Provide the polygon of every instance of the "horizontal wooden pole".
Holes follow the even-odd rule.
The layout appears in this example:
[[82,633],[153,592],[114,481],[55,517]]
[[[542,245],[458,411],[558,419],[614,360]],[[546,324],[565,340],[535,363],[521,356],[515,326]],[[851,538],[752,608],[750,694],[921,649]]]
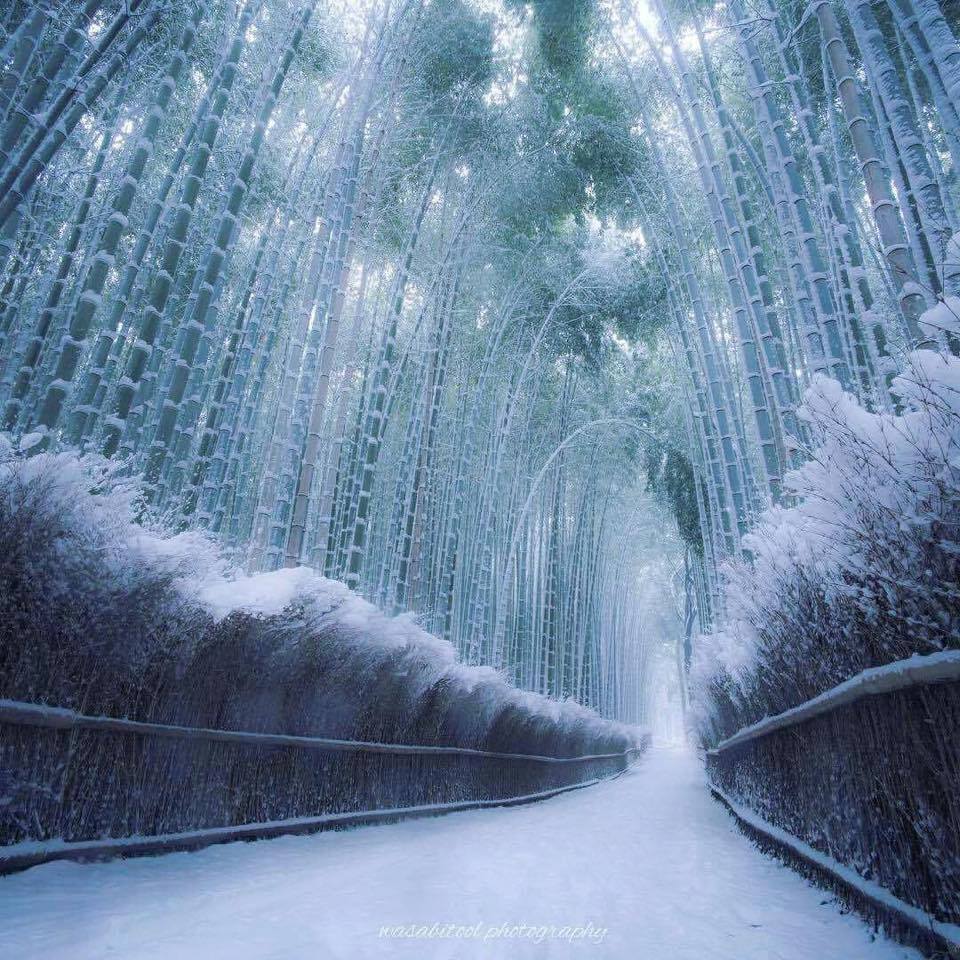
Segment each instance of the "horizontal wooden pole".
[[218,844],[243,840],[269,839],[283,835],[308,834],[324,830],[420,818],[479,809],[525,805],[616,779],[637,762],[612,775],[525,795],[489,800],[469,800],[405,807],[335,813],[276,821],[245,824],[153,836],[141,836],[72,842],[60,841],[27,841],[0,848],[0,875],[17,872],[40,864],[59,860],[90,861],[195,850]]
[[560,757],[489,751],[453,746],[413,745],[344,740],[327,738],[201,728],[144,722],[117,718],[87,716],[67,709],[4,699],[0,699],[0,723],[56,729],[87,729],[124,734],[136,734],[190,740],[229,742],[341,752],[357,752],[400,755],[451,755],[477,758],[552,763],[577,763],[626,757],[643,749],[643,745],[634,746],[623,752]]
[[728,749],[827,713],[866,697],[880,695],[920,686],[960,680],[960,650],[947,650],[924,656],[918,655],[878,667],[868,669],[808,701],[772,717],[768,717],[742,729],[719,743],[707,752],[707,756],[715,756]]

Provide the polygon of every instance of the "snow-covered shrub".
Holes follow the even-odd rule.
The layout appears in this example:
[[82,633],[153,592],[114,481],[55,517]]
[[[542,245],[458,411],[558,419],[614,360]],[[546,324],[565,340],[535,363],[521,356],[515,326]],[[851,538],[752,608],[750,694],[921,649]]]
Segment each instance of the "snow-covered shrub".
[[[107,461],[66,452],[28,457],[4,440],[0,448],[0,698],[44,703],[85,713],[175,724],[375,741],[450,745],[551,756],[618,753],[638,743],[639,731],[606,721],[576,703],[555,701],[514,688],[494,670],[459,664],[452,645],[425,632],[410,616],[389,617],[344,586],[302,568],[248,576],[236,569],[209,538],[197,533],[169,534],[134,522],[142,512],[138,488]],[[68,838],[177,830],[370,806],[403,805],[536,791],[617,768],[622,760],[567,765],[519,764],[452,757],[411,762],[410,758],[287,750],[261,752],[255,745],[177,741],[173,762],[167,741],[82,732],[69,746],[52,731],[0,725],[0,766],[13,781],[13,800],[0,815],[0,842],[56,836]]]
[[753,558],[728,568],[723,628],[699,639],[693,670],[703,735],[710,742],[766,715],[779,713],[871,666],[960,644],[960,359],[917,350],[891,388],[903,408],[897,413],[870,413],[833,380],[819,376],[807,392],[802,412],[812,439],[809,460],[786,477],[792,503],[768,510],[745,542]]

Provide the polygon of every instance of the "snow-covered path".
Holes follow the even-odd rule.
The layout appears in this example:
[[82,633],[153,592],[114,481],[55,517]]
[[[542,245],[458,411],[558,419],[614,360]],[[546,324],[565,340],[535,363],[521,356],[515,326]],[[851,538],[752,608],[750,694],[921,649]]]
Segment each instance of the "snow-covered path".
[[[619,780],[526,807],[481,811],[353,831],[222,846],[195,853],[92,865],[49,864],[0,880],[0,955],[23,960],[360,960],[388,957],[446,960],[591,957],[630,960],[880,960],[918,956],[885,940],[872,941],[868,928],[852,916],[842,916],[828,896],[753,848],[736,830],[729,815],[707,795],[698,760],[688,753],[659,747]],[[433,928],[433,937],[409,938],[419,928]]]

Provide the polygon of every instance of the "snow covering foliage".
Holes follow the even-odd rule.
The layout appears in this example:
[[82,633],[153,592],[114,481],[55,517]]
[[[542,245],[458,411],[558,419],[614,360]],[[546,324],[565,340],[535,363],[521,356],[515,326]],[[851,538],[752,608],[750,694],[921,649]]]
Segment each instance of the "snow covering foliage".
[[941,333],[957,334],[960,330],[960,297],[948,295],[934,306],[925,311],[920,317],[919,322],[922,328],[928,333],[934,335]]
[[638,731],[608,722],[581,706],[517,690],[491,669],[460,664],[451,644],[427,633],[409,616],[389,617],[346,587],[303,567],[247,576],[207,536],[192,530],[175,534],[137,522],[144,512],[139,486],[117,464],[97,456],[64,452],[27,455],[0,435],[0,696],[143,720],[387,741],[438,743],[562,754],[620,751],[635,743]]
[[709,741],[731,734],[738,727],[789,708],[841,682],[862,669],[960,643],[960,359],[917,350],[891,388],[901,407],[899,413],[869,412],[833,380],[818,376],[807,392],[801,414],[809,427],[810,459],[786,477],[792,503],[767,510],[744,543],[753,558],[727,569],[723,628],[699,639],[692,672],[703,736]]
[[[960,331],[960,296],[947,293],[932,307],[923,312],[919,319],[920,328],[928,337],[955,337]],[[956,233],[949,240],[946,245],[942,269],[944,290],[956,290],[960,285],[960,233]]]

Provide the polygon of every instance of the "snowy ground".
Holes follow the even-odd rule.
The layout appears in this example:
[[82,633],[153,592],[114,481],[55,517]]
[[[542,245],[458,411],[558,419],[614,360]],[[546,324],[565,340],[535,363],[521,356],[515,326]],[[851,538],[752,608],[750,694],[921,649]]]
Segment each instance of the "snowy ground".
[[633,771],[613,782],[526,807],[483,811],[339,833],[220,846],[200,852],[94,865],[49,864],[0,880],[0,954],[20,960],[355,960],[390,957],[444,960],[592,957],[631,960],[886,960],[919,956],[885,940],[873,941],[869,929],[854,917],[841,915],[828,896],[750,846],[704,789],[702,769],[690,753],[660,747]]

